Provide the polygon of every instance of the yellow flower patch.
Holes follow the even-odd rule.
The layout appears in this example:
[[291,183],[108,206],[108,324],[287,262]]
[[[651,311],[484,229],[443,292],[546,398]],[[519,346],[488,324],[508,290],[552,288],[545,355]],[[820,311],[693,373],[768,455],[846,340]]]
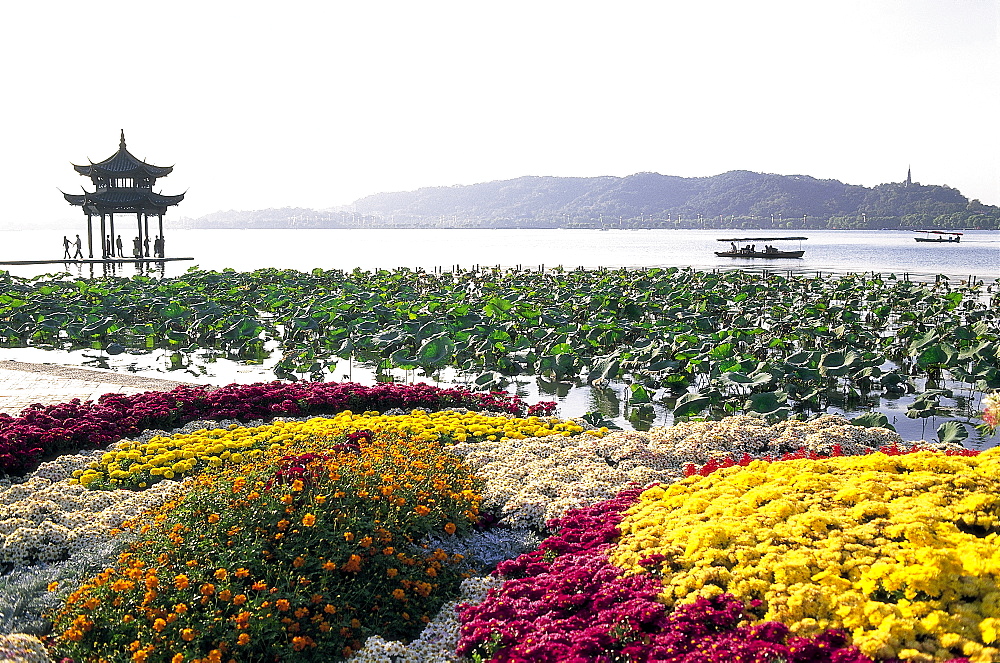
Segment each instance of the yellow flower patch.
[[622,537],[610,561],[633,572],[641,572],[640,560],[655,554],[664,554],[662,600],[669,605],[727,591],[745,600],[762,600],[763,619],[784,622],[797,634],[809,635],[828,628],[844,628],[864,654],[879,658],[897,657],[917,661],[941,661],[964,656],[976,663],[999,661],[998,636],[1000,609],[1000,448],[972,457],[957,457],[927,452],[898,456],[874,455],[771,463],[761,461],[646,490],[621,525]]
[[[410,414],[388,416],[373,412],[358,414],[346,411],[329,418],[314,418],[307,421],[281,421],[258,427],[231,426],[224,429],[205,429],[190,433],[154,438],[146,443],[127,441],[118,444],[85,470],[78,470],[71,481],[92,488],[123,488],[142,489],[166,479],[179,479],[196,474],[209,467],[237,464],[256,459],[265,449],[298,441],[342,436],[361,431],[406,433],[415,442],[456,443],[552,436],[570,436],[582,433],[584,429],[576,423],[555,418],[515,418],[471,412],[429,412],[414,409]],[[588,431],[591,435],[602,436],[602,431]]]

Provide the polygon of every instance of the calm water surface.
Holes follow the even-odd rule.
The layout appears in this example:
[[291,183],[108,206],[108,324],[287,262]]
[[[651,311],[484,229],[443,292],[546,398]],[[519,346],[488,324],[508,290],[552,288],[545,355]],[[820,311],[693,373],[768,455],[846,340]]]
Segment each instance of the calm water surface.
[[[437,229],[375,230],[168,230],[167,256],[190,256],[195,260],[169,263],[151,273],[177,277],[195,265],[203,269],[248,271],[269,266],[307,271],[311,269],[444,268],[500,265],[530,268],[627,267],[763,268],[808,274],[874,271],[923,278],[943,274],[963,280],[972,275],[989,283],[1000,277],[1000,233],[993,231],[967,231],[960,244],[916,243],[914,233],[897,231],[791,231],[785,232],[661,230],[468,230]],[[271,369],[278,356],[258,366],[240,365],[205,352],[179,361],[160,349],[144,355],[109,356],[99,351],[54,351],[29,348],[0,350],[0,357],[25,361],[91,366],[210,384],[246,383],[274,379]],[[613,384],[606,390],[529,378],[509,387],[530,401],[558,400],[562,416],[578,416],[589,411],[600,411],[627,429],[634,425],[626,418],[625,386]],[[787,248],[804,248],[805,258],[794,260],[727,259],[713,254],[730,246],[718,238],[787,235],[807,235],[806,242],[787,242]],[[63,231],[0,231],[0,260],[60,259],[63,234],[74,235],[79,229]],[[887,414],[906,439],[933,438],[939,420],[908,420],[903,414],[912,396],[882,401],[878,409]],[[370,369],[342,360],[330,380],[353,380],[369,384],[375,379]],[[0,266],[15,275],[27,277],[63,271],[60,265]],[[69,266],[72,276],[102,276],[102,266]],[[396,380],[436,382],[434,378],[396,370],[392,375]],[[435,377],[444,385],[462,381],[463,377],[447,373]],[[135,265],[115,267],[115,275],[128,276],[138,273]],[[659,407],[653,425],[670,423],[669,412]]]
[[[996,231],[967,231],[961,244],[931,244],[914,242],[914,233],[897,231],[769,231],[623,230],[494,230],[426,229],[380,230],[369,229],[331,230],[168,230],[166,242],[167,256],[194,257],[194,261],[166,263],[163,274],[176,277],[195,264],[203,269],[247,271],[267,267],[288,268],[306,271],[316,267],[328,269],[424,268],[483,265],[537,267],[624,267],[690,266],[702,269],[744,267],[832,272],[869,271],[934,274],[984,278],[1000,278],[1000,234]],[[716,241],[720,238],[762,236],[807,235],[805,242],[784,242],[788,247],[805,249],[804,258],[787,260],[716,258],[714,251],[728,249],[730,243]],[[69,231],[0,231],[0,260],[59,259],[62,255],[62,236]],[[0,266],[15,275],[30,276],[62,270],[61,264],[41,266]],[[89,267],[70,266],[70,273],[89,276]],[[136,272],[136,266],[126,265],[117,272],[126,275]]]

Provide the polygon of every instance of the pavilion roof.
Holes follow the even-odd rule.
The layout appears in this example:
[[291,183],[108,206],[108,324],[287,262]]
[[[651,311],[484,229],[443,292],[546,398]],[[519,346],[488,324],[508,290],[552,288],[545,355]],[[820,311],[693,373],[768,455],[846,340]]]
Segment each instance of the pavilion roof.
[[79,194],[63,193],[64,198],[72,205],[90,207],[100,212],[134,211],[143,210],[165,210],[166,207],[176,205],[182,201],[186,194],[170,195],[155,193],[148,189],[138,188],[109,188],[93,192],[86,192]]
[[73,168],[82,175],[93,178],[103,177],[108,178],[123,178],[154,179],[165,176],[172,172],[173,166],[162,167],[149,164],[137,158],[127,150],[123,130],[122,130],[119,148],[114,155],[98,163],[91,162],[86,165],[79,165],[73,164]]

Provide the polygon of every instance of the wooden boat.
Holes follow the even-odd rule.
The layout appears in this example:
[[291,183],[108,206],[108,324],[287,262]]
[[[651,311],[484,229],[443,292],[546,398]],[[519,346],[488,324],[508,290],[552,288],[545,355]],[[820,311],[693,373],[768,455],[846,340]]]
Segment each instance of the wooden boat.
[[[749,238],[718,239],[722,242],[731,242],[731,251],[718,251],[714,254],[719,257],[777,259],[789,259],[802,258],[805,250],[781,250],[776,247],[768,245],[758,248],[756,242],[772,242],[779,241],[806,240],[806,237],[753,237]],[[747,242],[751,244],[742,244]]]
[[920,242],[947,243],[959,243],[963,234],[959,232],[937,231],[915,231],[926,233],[931,236],[923,237],[914,237],[915,241]]

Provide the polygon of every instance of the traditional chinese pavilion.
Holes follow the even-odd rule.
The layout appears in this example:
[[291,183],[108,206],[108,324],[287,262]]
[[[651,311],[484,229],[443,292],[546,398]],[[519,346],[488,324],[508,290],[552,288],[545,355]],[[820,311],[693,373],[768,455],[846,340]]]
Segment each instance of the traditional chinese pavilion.
[[91,179],[96,190],[79,194],[62,193],[70,205],[81,206],[87,217],[87,235],[89,258],[94,258],[92,221],[94,216],[100,216],[101,255],[104,259],[113,258],[115,253],[115,214],[134,214],[137,220],[139,257],[150,258],[149,217],[156,216],[159,222],[159,242],[154,243],[154,252],[162,259],[163,217],[168,207],[176,205],[183,200],[184,194],[166,195],[152,191],[157,178],[164,177],[172,172],[173,166],[162,167],[149,164],[137,158],[126,149],[125,137],[122,129],[119,149],[115,154],[100,162],[72,166],[78,173]]

